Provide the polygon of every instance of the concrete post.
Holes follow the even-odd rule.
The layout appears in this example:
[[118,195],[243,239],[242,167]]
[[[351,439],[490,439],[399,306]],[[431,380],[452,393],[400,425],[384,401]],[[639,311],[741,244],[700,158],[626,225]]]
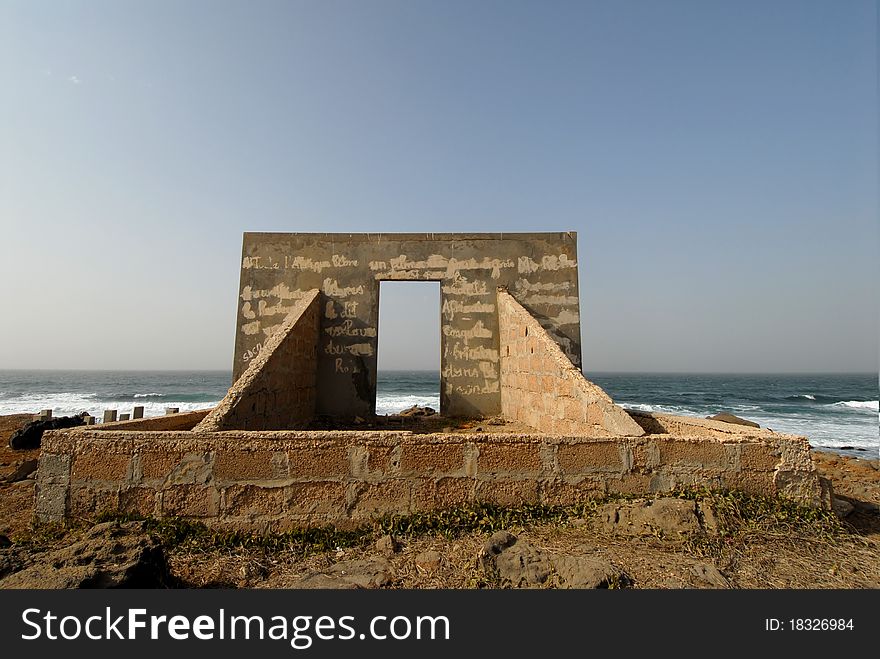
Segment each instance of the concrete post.
[[170,408],[165,408],[165,413],[166,415],[179,413],[179,408],[175,407],[168,407]]
[[52,418],[52,409],[43,409],[45,410],[41,410],[40,415],[45,417],[47,419]]
[[91,416],[92,415],[87,415],[83,417],[82,416],[85,425],[94,425],[95,423],[95,417]]
[[130,414],[128,413],[121,413],[119,416],[119,420],[122,421],[126,421],[130,420]]
[[140,419],[144,417],[144,406],[136,406],[133,408],[132,419]]
[[103,414],[103,422],[107,423],[108,422],[115,422],[117,419],[117,410],[105,410]]

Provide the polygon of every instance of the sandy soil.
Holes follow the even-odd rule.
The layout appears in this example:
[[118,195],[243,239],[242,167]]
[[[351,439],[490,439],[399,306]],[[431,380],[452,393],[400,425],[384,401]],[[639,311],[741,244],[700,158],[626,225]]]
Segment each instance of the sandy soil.
[[[880,588],[880,463],[876,460],[864,460],[815,451],[814,458],[821,475],[831,479],[837,496],[853,505],[853,511],[843,519],[844,534],[832,538],[818,532],[782,535],[758,531],[743,533],[726,546],[710,551],[698,544],[659,537],[621,537],[608,532],[592,520],[575,520],[564,525],[542,524],[509,530],[535,546],[557,553],[591,554],[608,560],[623,570],[635,588]],[[379,555],[375,546],[370,545],[324,552],[304,557],[290,552],[241,549],[188,550],[177,546],[169,551],[169,559],[174,576],[192,587],[216,587],[287,588],[308,572],[325,568],[338,561]],[[392,567],[392,588],[470,588],[487,586],[476,559],[487,535],[472,533],[449,540],[436,535],[401,540],[401,550],[387,557]],[[0,533],[13,539],[26,535],[32,523],[34,487],[32,478],[18,483],[0,485]],[[39,451],[14,451],[8,447],[9,434],[31,418],[30,414],[0,417],[0,478],[14,471],[24,460],[38,457]],[[415,557],[427,550],[437,550],[443,558],[438,568],[427,570],[416,564]],[[490,433],[494,428],[486,423],[484,430]],[[437,419],[421,427],[443,422]],[[707,572],[720,576],[707,579]]]

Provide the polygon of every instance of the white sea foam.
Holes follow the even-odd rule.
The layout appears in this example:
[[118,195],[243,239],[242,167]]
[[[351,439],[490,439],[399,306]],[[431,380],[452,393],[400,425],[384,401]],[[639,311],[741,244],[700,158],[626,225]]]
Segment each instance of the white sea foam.
[[814,395],[810,394],[807,394],[799,396],[806,399],[815,401],[816,399]]
[[376,414],[380,415],[393,414],[398,413],[415,405],[426,407],[430,407],[439,412],[440,404],[439,394],[435,395],[422,396],[418,395],[380,395],[377,396],[376,407]]
[[[135,405],[132,401],[121,401],[109,399],[98,399],[95,393],[74,393],[66,392],[47,394],[31,393],[12,399],[0,401],[0,415],[30,413],[35,413],[43,409],[52,409],[54,417],[68,416],[86,412],[100,418],[105,410],[115,409],[120,413],[130,413]],[[211,408],[216,406],[220,401],[193,402],[189,401],[169,401],[163,400],[159,402],[147,401],[139,401],[136,405],[144,407],[144,417],[164,415],[166,407],[177,407],[182,412]]]
[[700,416],[700,412],[686,407],[670,405],[655,405],[639,403],[621,403],[620,405],[626,409],[638,411],[663,413],[673,415],[696,416]]
[[848,408],[876,412],[880,411],[880,401],[875,400],[873,401],[841,401],[831,404],[831,407]]
[[623,403],[620,405],[626,409],[638,411],[651,412],[657,411],[654,406],[647,404],[635,404]]
[[133,398],[140,398],[159,397],[163,397],[166,395],[165,394],[153,392],[154,393],[148,393],[134,394]]
[[[867,455],[878,455],[878,441],[875,427],[872,432],[866,432],[863,415],[856,413],[849,416],[849,421],[838,414],[831,418],[825,419],[813,412],[788,413],[784,416],[769,414],[756,405],[731,405],[725,409],[777,432],[806,436],[813,446],[831,449],[838,449],[842,447],[853,447],[864,450]],[[704,418],[719,411],[715,408],[690,409],[682,407],[656,404],[634,403],[620,403],[625,409],[651,412],[655,412]],[[857,412],[875,412],[877,408],[877,401],[842,401],[836,404],[823,407],[836,407]],[[844,405],[855,402],[856,406]]]

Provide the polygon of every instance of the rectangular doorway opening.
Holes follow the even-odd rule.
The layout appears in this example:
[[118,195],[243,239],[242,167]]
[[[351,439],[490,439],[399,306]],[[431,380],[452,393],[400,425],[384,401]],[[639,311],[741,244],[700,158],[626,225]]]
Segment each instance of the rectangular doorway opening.
[[377,360],[376,415],[396,414],[413,407],[428,407],[440,413],[440,281],[381,281],[379,295],[378,349]]

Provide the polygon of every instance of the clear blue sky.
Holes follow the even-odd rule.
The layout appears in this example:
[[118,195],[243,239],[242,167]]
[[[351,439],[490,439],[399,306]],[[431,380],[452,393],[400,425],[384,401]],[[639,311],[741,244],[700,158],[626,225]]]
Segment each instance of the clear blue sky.
[[[0,368],[231,368],[242,231],[578,231],[585,370],[738,371],[873,371],[877,369],[880,272],[878,206],[877,4],[866,0],[519,2],[329,1],[313,2],[5,1],[0,5],[0,272],[3,283]],[[416,345],[431,328],[400,327],[401,345]],[[406,360],[386,366],[431,367],[433,363]],[[417,310],[419,290],[399,299]]]

